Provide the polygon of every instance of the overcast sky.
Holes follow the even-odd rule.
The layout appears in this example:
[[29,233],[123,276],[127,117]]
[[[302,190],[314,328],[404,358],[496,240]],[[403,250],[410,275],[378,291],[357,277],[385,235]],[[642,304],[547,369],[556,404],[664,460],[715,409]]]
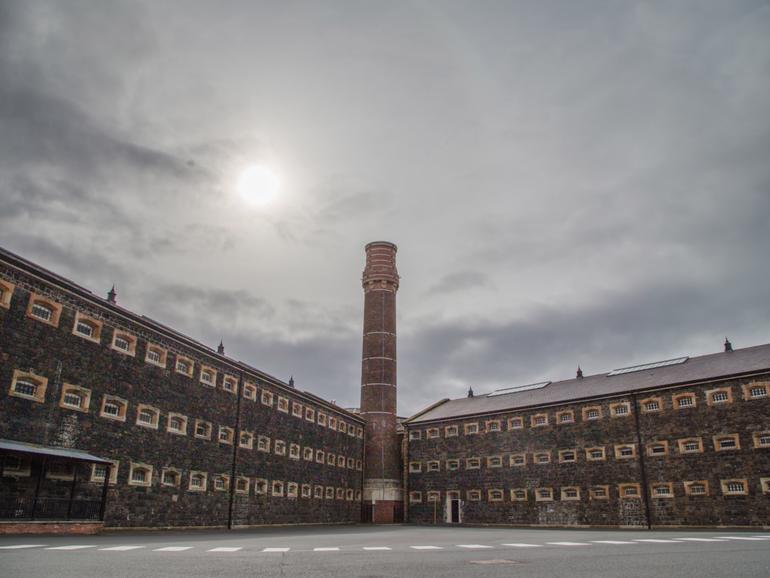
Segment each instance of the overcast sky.
[[[286,380],[293,373],[297,386],[351,407],[359,403],[364,244],[385,239],[399,245],[399,412],[407,415],[438,399],[537,381],[570,378],[579,362],[587,374],[641,362],[719,351],[726,334],[738,348],[770,341],[770,5],[767,1],[555,2],[430,1],[50,2],[0,0],[0,244],[103,295],[116,282],[120,303],[215,347],[222,337],[228,354]],[[244,203],[234,189],[241,170],[255,163],[272,166],[284,181],[278,198],[263,208]]]

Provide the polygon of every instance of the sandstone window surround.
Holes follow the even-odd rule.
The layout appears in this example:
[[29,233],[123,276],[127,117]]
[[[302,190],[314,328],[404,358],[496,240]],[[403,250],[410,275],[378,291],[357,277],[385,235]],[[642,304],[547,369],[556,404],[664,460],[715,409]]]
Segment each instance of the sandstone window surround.
[[648,456],[653,457],[657,457],[664,456],[668,455],[668,441],[662,440],[664,441],[656,441],[647,443],[646,448]]
[[590,406],[582,408],[582,421],[591,421],[600,420],[602,417],[602,410],[601,406]]
[[147,487],[151,486],[152,482],[153,466],[145,463],[131,462],[129,471],[128,484],[132,486],[136,486]]
[[243,397],[252,401],[256,401],[257,397],[257,387],[255,383],[251,382],[245,382],[243,386]]
[[168,352],[166,349],[154,344],[148,344],[146,349],[145,362],[166,369]]
[[236,483],[235,492],[239,494],[245,494],[245,495],[249,494],[250,486],[250,478],[243,476],[238,476],[236,479]]
[[409,493],[409,499],[410,503],[421,503],[422,501],[422,493],[418,491],[413,491]]
[[720,481],[722,492],[724,496],[744,496],[749,494],[748,487],[748,483],[747,479],[728,479]]
[[637,455],[636,450],[636,444],[618,444],[614,446],[615,455],[615,459],[619,460],[626,459],[635,459]]
[[480,501],[481,499],[481,490],[475,489],[473,489],[466,492],[466,496],[468,501]]
[[487,498],[488,502],[500,502],[504,501],[504,491],[501,489],[494,488],[492,489],[488,489],[487,494]]
[[685,438],[677,440],[677,444],[678,450],[680,454],[699,454],[703,453],[703,443],[701,437],[695,437],[691,438]]
[[334,487],[328,486],[325,489],[325,499],[330,500],[330,499],[334,500]]
[[207,484],[208,476],[207,472],[197,471],[190,471],[188,479],[188,491],[195,492],[205,492],[207,489]]
[[770,448],[770,431],[761,431],[759,432],[754,432],[753,436],[754,448]]
[[770,477],[763,477],[761,478],[760,479],[760,483],[761,489],[763,494],[770,494]]
[[[354,458],[348,456],[347,461],[347,469],[355,470],[355,462]],[[430,461],[429,464],[429,471],[431,471],[430,468]]]
[[261,404],[272,408],[273,402],[273,393],[267,390],[263,389],[260,397],[261,401]]
[[770,390],[770,381],[755,381],[743,385],[742,387],[744,399],[749,400],[767,398]]
[[327,417],[326,413],[319,411],[317,414],[317,423],[319,426],[326,427],[327,423]]
[[595,447],[589,447],[585,449],[585,455],[587,461],[606,461],[606,452],[605,447],[601,446],[597,446]]
[[128,408],[128,401],[113,395],[103,395],[99,416],[104,418],[111,419],[118,421],[125,422]]
[[295,443],[291,443],[289,446],[289,457],[290,459],[299,460],[300,458],[300,447],[299,445]]
[[271,488],[271,495],[275,497],[283,497],[284,493],[284,485],[283,481],[273,481]]
[[75,466],[71,463],[54,461],[52,462],[48,462],[45,468],[45,475],[46,479],[73,481],[75,474]]
[[187,435],[187,430],[188,420],[187,416],[177,413],[169,413],[167,419],[167,432],[179,435]]
[[65,383],[62,386],[62,391],[59,406],[63,408],[84,412],[88,412],[91,398],[91,390],[77,385]]
[[337,418],[334,416],[329,416],[328,423],[328,428],[332,430],[336,430],[337,428]]
[[573,463],[577,462],[577,449],[567,449],[563,450],[558,450],[558,459],[559,463]]
[[347,423],[340,419],[338,422],[338,431],[344,433],[346,433],[347,429]]
[[62,305],[51,299],[35,293],[31,292],[26,313],[27,317],[54,327],[58,327],[60,319],[63,309]]
[[282,440],[275,440],[274,443],[274,453],[277,455],[282,455],[282,456],[286,455],[286,443]]
[[238,378],[234,376],[230,375],[225,375],[222,382],[222,389],[230,393],[237,393],[238,385]]
[[45,397],[48,381],[48,379],[44,377],[31,372],[26,372],[19,370],[14,370],[9,391],[10,396],[17,397],[41,403],[45,403]]
[[345,491],[344,488],[338,487],[336,489],[336,499],[339,500],[344,500],[345,495]]
[[[90,481],[99,484],[103,484],[107,470],[107,464],[92,464],[90,477]],[[117,460],[110,460],[111,462],[109,485],[115,485],[117,482],[118,471],[120,462]]]
[[322,449],[317,449],[315,453],[315,459],[316,463],[324,464],[325,462],[325,453]]
[[487,420],[485,423],[487,433],[493,433],[502,431],[502,426],[500,420]]
[[315,423],[315,411],[313,408],[309,407],[305,407],[305,420],[312,423]]
[[610,403],[610,416],[614,418],[619,417],[627,417],[631,415],[631,409],[630,402],[624,400],[623,402]]
[[446,469],[449,471],[455,471],[459,469],[459,459],[450,459],[446,461]]
[[519,501],[527,501],[527,488],[512,488],[510,491],[510,499],[512,502]]
[[479,426],[477,422],[471,422],[473,423],[468,423],[464,424],[464,431],[465,435],[474,435],[479,433]]
[[364,435],[364,431],[362,426],[357,426],[356,433],[356,437],[359,439],[363,439]]
[[663,408],[663,401],[661,397],[649,397],[639,401],[642,413],[660,413]]
[[732,403],[733,399],[731,387],[722,387],[706,391],[706,402],[708,406],[714,406]]
[[346,464],[346,460],[345,456],[341,455],[337,455],[337,467],[344,468]]
[[196,419],[195,424],[194,437],[201,439],[211,440],[212,427],[211,423],[200,419]]
[[163,469],[161,475],[161,485],[167,487],[179,487],[181,483],[181,472],[175,468],[168,467]]
[[459,429],[457,425],[448,425],[450,426],[445,426],[445,437],[457,437],[459,434]]
[[539,502],[542,501],[553,501],[553,489],[549,487],[542,487],[535,489],[535,500]]
[[362,460],[358,459],[356,461],[356,470],[358,471],[362,471]]
[[696,480],[694,481],[684,481],[683,483],[685,494],[689,496],[705,496],[709,495],[709,482],[706,480]]
[[0,280],[0,307],[7,309],[9,309],[11,300],[13,294],[15,289],[15,285],[5,280]]
[[524,421],[523,417],[517,416],[519,417],[512,417],[508,419],[508,430],[523,429],[524,427]]
[[114,329],[110,349],[119,353],[133,357],[136,355],[137,337],[126,331]]
[[213,477],[213,487],[214,491],[225,492],[229,490],[230,476],[226,474],[218,474]]
[[675,409],[687,409],[697,407],[696,397],[695,393],[689,392],[680,393],[672,395],[672,404]]
[[320,485],[315,485],[313,489],[313,497],[316,499],[323,499],[324,490],[324,486]]
[[739,434],[735,433],[736,434],[718,435],[713,437],[714,450],[717,452],[741,450],[740,443]]
[[287,491],[286,494],[287,498],[297,498],[299,491],[298,484],[295,482],[288,482],[286,487]]
[[240,432],[239,437],[239,447],[244,449],[253,450],[254,433],[250,431],[245,430]]
[[205,386],[215,388],[217,379],[217,371],[213,368],[208,366],[202,365],[200,369],[199,382]]
[[561,501],[580,501],[581,497],[581,492],[579,487],[575,486],[569,486],[561,488],[560,493],[560,497]]
[[410,430],[409,433],[409,440],[411,441],[416,440],[420,440],[421,438],[421,430]]
[[428,439],[432,439],[439,438],[440,436],[440,430],[437,428],[428,428],[426,431],[426,438]]
[[465,470],[471,470],[480,469],[481,463],[481,459],[478,457],[466,458],[466,463]]
[[92,342],[99,344],[100,342],[103,326],[102,321],[97,320],[79,311],[76,313],[73,325],[72,334]]
[[542,452],[535,452],[533,455],[533,462],[538,465],[550,464],[551,460],[551,452],[546,452],[540,451]]
[[659,482],[650,484],[650,494],[652,498],[661,499],[673,499],[674,497],[673,483],[669,482]]
[[137,404],[136,419],[135,424],[144,427],[152,429],[158,429],[160,417],[160,411],[155,407],[145,404]]
[[327,455],[327,462],[326,460],[327,465],[331,466],[335,466],[336,464],[336,456],[333,452],[328,452]]
[[234,429],[226,426],[219,426],[218,435],[218,442],[226,444],[232,444],[234,440]]
[[190,378],[192,378],[194,373],[194,362],[191,358],[181,355],[177,354],[174,368],[175,372]]
[[569,424],[574,423],[574,412],[571,410],[563,410],[556,413],[555,419],[557,424]]
[[589,499],[594,500],[608,500],[610,496],[609,493],[609,485],[597,485],[589,487]]
[[511,454],[509,459],[509,463],[511,467],[522,467],[527,465],[527,453],[519,453],[517,454]]
[[640,484],[636,483],[624,483],[618,485],[619,494],[620,498],[641,498]]
[[301,487],[301,497],[304,498],[311,498],[312,492],[311,485],[309,484],[303,484]]
[[503,459],[502,455],[496,455],[492,456],[487,456],[487,468],[501,468],[503,465]]
[[303,416],[303,407],[300,403],[294,402],[292,402],[292,416],[300,418],[304,417]]
[[[427,502],[430,503],[436,502],[440,502],[441,491],[428,491],[427,494]],[[352,494],[352,490],[350,490],[351,492]]]
[[541,427],[549,425],[548,414],[546,413],[542,413],[538,414],[531,415],[531,427],[535,428],[536,427]]
[[268,480],[261,478],[256,478],[254,482],[255,486],[255,495],[263,495],[267,494],[268,490]]
[[303,450],[303,459],[306,461],[313,461],[314,459],[314,449],[311,447],[304,447]]

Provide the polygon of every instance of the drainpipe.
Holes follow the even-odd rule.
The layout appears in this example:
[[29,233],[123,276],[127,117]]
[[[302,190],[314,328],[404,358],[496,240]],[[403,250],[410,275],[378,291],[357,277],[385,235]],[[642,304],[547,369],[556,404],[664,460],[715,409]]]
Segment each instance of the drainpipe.
[[644,448],[642,444],[638,402],[636,394],[632,394],[632,398],[634,407],[634,413],[638,452],[638,461],[639,465],[642,490],[642,498],[644,502],[647,525],[648,530],[652,528],[651,510],[650,509],[648,485],[646,473],[644,456],[645,456]]
[[233,515],[236,484],[236,469],[239,445],[240,443],[240,422],[241,402],[243,386],[243,371],[239,372],[239,381],[236,390],[236,399],[235,434],[233,442],[233,452],[229,492],[228,516],[227,525],[228,530],[232,530],[233,523]]

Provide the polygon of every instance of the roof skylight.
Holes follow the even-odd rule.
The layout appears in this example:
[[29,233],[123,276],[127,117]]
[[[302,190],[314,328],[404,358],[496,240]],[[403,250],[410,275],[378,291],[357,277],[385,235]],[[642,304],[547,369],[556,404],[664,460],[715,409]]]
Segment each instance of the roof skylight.
[[503,388],[495,390],[487,395],[487,397],[490,397],[516,393],[543,388],[551,383],[551,381],[545,381],[536,383],[518,386]]
[[616,369],[615,369],[607,374],[608,376],[612,376],[648,370],[663,367],[681,364],[687,361],[690,358],[685,356],[677,358],[661,361],[639,365]]

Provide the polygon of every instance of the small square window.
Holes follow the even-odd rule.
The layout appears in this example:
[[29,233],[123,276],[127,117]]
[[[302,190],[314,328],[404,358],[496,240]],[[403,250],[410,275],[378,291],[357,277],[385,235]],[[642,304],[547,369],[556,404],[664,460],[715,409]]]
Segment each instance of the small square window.
[[62,305],[52,300],[37,294],[31,293],[26,313],[27,317],[34,319],[54,327],[58,327],[61,314],[63,309]]
[[101,321],[92,318],[80,312],[76,312],[75,321],[73,327],[72,334],[95,343],[100,343],[101,334],[103,325]]
[[455,471],[459,469],[459,460],[457,459],[451,459],[446,461],[446,467],[448,471]]
[[253,383],[249,382],[245,382],[243,388],[243,397],[252,401],[256,401],[257,397],[257,386]]
[[722,480],[721,483],[722,491],[724,495],[748,495],[748,483],[746,479],[733,479],[729,480]]
[[627,444],[623,445],[615,445],[615,459],[632,459],[636,457],[636,446],[632,444]]
[[680,393],[672,396],[673,407],[677,409],[686,409],[696,407],[696,401],[694,393]]
[[453,425],[449,426],[445,426],[445,437],[454,437],[458,436],[459,432],[458,429],[459,429],[457,425]]
[[62,387],[62,395],[60,401],[60,407],[79,411],[83,412],[87,412],[90,404],[91,392],[89,389],[84,388],[74,385],[65,383]]
[[10,307],[11,299],[15,289],[15,285],[9,282],[4,280],[0,280],[0,307],[7,309],[11,308]]
[[659,413],[662,409],[663,406],[662,399],[658,397],[654,397],[650,398],[644,399],[639,402],[641,409],[642,413]]
[[770,390],[770,382],[751,382],[751,383],[743,385],[744,399],[749,400],[767,398]]
[[518,454],[512,454],[510,457],[510,465],[518,467],[527,465],[526,453],[520,453]]
[[640,488],[639,484],[619,484],[619,494],[621,498],[641,498]]
[[145,362],[164,368],[166,367],[167,357],[167,350],[155,345],[148,344],[145,357]]
[[501,422],[498,420],[487,420],[486,423],[486,430],[488,433],[492,433],[501,431]]
[[652,457],[661,456],[666,456],[668,453],[668,441],[655,441],[647,444],[647,455]]
[[272,408],[273,402],[273,393],[266,390],[262,390],[260,398],[261,404]]
[[430,439],[439,438],[440,436],[440,432],[438,428],[428,428],[426,432],[426,438]]
[[567,424],[574,423],[574,412],[571,410],[561,411],[556,413],[556,417],[557,423],[562,424]]
[[235,492],[241,494],[248,494],[250,486],[250,481],[248,477],[239,476],[236,480],[236,485]]
[[13,376],[9,392],[10,396],[18,397],[41,403],[45,402],[45,395],[48,383],[48,379],[30,372],[23,372],[19,370],[14,370]]
[[135,356],[137,342],[136,337],[126,332],[115,329],[113,333],[113,338],[111,346],[111,349],[120,353],[131,356]]
[[126,400],[113,396],[104,395],[102,399],[102,403],[100,412],[100,416],[105,418],[112,419],[119,421],[125,421],[127,411],[128,403]]
[[195,423],[195,427],[194,436],[197,438],[209,440],[211,439],[212,427],[211,423],[200,419],[196,419]]
[[290,498],[297,498],[298,496],[298,490],[299,492],[298,484],[294,482],[289,482],[287,485],[287,497]]
[[255,491],[255,495],[263,495],[267,494],[268,490],[268,481],[265,479],[257,478],[254,483]]
[[153,467],[147,464],[137,463],[132,462],[130,465],[128,484],[135,486],[142,486],[147,487],[152,484],[152,479]]
[[198,471],[192,471],[189,473],[188,484],[188,491],[195,492],[205,492],[207,488],[207,473]]
[[494,456],[487,456],[487,467],[492,468],[498,468],[502,467],[503,463],[502,456],[498,455]]
[[469,501],[480,501],[481,499],[481,491],[479,490],[468,490],[466,494],[468,502]]
[[320,463],[321,464],[325,463],[325,452],[322,450],[318,449],[315,453],[315,459],[316,463]]
[[241,431],[239,435],[239,447],[246,449],[253,449],[253,445],[254,435],[251,431]]
[[236,393],[238,386],[238,378],[231,376],[225,375],[222,382],[222,389],[230,393]]
[[234,435],[234,431],[231,427],[219,426],[218,440],[220,443],[231,444],[233,443]]
[[718,405],[732,402],[732,389],[728,387],[723,388],[715,389],[706,392],[707,405]]
[[310,422],[313,423],[315,422],[315,411],[314,409],[309,407],[305,407],[305,420]]
[[440,497],[441,493],[438,491],[428,491],[427,494],[427,502],[429,503],[436,502],[440,502]]
[[566,450],[559,450],[559,463],[573,463],[577,462],[577,450],[573,449],[568,449]]
[[770,448],[770,431],[763,431],[761,432],[754,432],[753,436],[754,444],[754,448]]
[[527,488],[514,488],[510,490],[510,495],[511,501],[527,501]]
[[548,426],[548,414],[543,413],[541,414],[536,414],[531,417],[531,426],[534,427]]
[[336,462],[336,455],[333,453],[329,452],[326,457],[327,457],[326,463],[331,466],[335,466]]
[[341,420],[339,420],[338,425],[338,431],[344,433],[347,431],[347,423]]
[[677,444],[678,448],[680,454],[685,454],[702,453],[703,449],[702,438],[686,438],[677,440]]
[[464,424],[464,433],[467,435],[471,435],[478,434],[479,430],[479,428],[478,423],[474,422],[475,423],[468,423]]
[[523,417],[513,417],[508,419],[508,430],[523,429],[524,427],[524,421]]
[[284,483],[281,481],[273,481],[271,489],[271,495],[277,497],[282,497],[284,494]]
[[536,452],[533,456],[533,460],[535,464],[539,464],[540,465],[545,464],[549,464],[551,460],[551,456],[550,452]]
[[299,460],[300,458],[300,448],[299,444],[291,443],[289,447],[289,458],[292,459]]
[[770,494],[770,477],[763,477],[765,478],[760,478],[760,483],[761,489],[763,494]]
[[709,494],[709,485],[708,481],[704,480],[699,480],[697,481],[687,481],[683,482],[684,489],[686,495],[695,496],[704,496]]
[[289,413],[289,400],[286,398],[279,396],[278,399],[277,404],[277,410],[283,413]]
[[502,489],[488,489],[488,502],[502,502],[504,499],[504,493]]
[[173,468],[163,468],[161,475],[161,485],[168,487],[179,487],[181,483],[181,473],[177,469]]
[[410,430],[409,433],[409,437],[410,441],[419,440],[421,439],[421,430]]
[[597,406],[593,406],[589,407],[582,408],[582,413],[583,421],[588,421],[599,420],[602,416],[601,407]]
[[610,415],[613,417],[625,417],[631,415],[630,403],[628,402],[610,403]]
[[537,488],[535,491],[535,497],[536,501],[553,501],[553,488]]
[[655,483],[651,484],[650,491],[652,498],[674,498],[673,483]]
[[323,499],[324,489],[324,487],[320,485],[315,485],[313,489],[314,494],[312,496],[316,499]]
[[300,403],[294,402],[292,402],[292,416],[302,418],[303,416],[303,407]]
[[[90,481],[96,483],[103,484],[103,483],[107,474],[108,464],[94,463],[92,466]],[[110,476],[109,485],[115,485],[117,482],[117,478],[119,466],[119,461],[112,460],[110,466]],[[4,472],[8,469],[8,464],[6,460]]]
[[323,412],[319,411],[317,415],[317,422],[319,426],[321,426],[325,427],[327,424],[327,415]]
[[412,473],[421,473],[422,471],[422,463],[418,461],[413,461],[409,463],[409,472]]
[[336,430],[337,428],[337,418],[334,416],[329,416],[328,425],[329,429]]
[[421,503],[422,501],[422,496],[421,492],[417,491],[414,491],[409,493],[409,499],[410,503]]
[[303,460],[308,461],[313,461],[314,459],[314,452],[313,448],[309,447],[304,447],[303,450]]
[[310,498],[311,496],[311,485],[309,484],[303,484],[301,487],[301,497],[304,498]]
[[216,387],[217,374],[216,370],[210,367],[205,366],[201,366],[199,378],[200,383],[208,387]]
[[342,455],[338,455],[337,458],[337,467],[339,467],[344,468],[346,464],[346,458]]
[[274,453],[277,455],[286,455],[286,443],[282,440],[275,440],[274,443]]
[[729,434],[731,435],[714,436],[713,440],[715,451],[719,452],[722,451],[727,451],[740,450],[740,442],[738,434]]
[[160,413],[158,409],[148,405],[142,404],[137,405],[137,412],[136,425],[156,429],[158,428]]
[[609,499],[609,486],[604,485],[600,486],[594,486],[589,489],[589,496],[591,500],[605,500]]
[[603,447],[591,447],[585,449],[586,457],[586,461],[603,461],[606,459],[605,448]]
[[336,499],[339,500],[343,500],[345,496],[345,492],[344,488],[336,488]]
[[172,433],[178,435],[187,435],[187,417],[181,414],[173,413],[169,413],[167,420],[167,432]]
[[465,469],[467,470],[480,469],[481,463],[481,462],[480,458],[476,457],[474,458],[467,458],[466,461],[466,465]]
[[176,359],[175,368],[175,372],[184,375],[188,377],[193,377],[194,369],[194,363],[192,359],[177,354]]
[[440,471],[440,461],[434,460],[427,462],[427,471],[430,472],[436,472]]
[[334,487],[329,486],[325,488],[325,499],[334,499]]
[[581,497],[579,487],[565,487],[561,489],[561,501],[579,501]]

